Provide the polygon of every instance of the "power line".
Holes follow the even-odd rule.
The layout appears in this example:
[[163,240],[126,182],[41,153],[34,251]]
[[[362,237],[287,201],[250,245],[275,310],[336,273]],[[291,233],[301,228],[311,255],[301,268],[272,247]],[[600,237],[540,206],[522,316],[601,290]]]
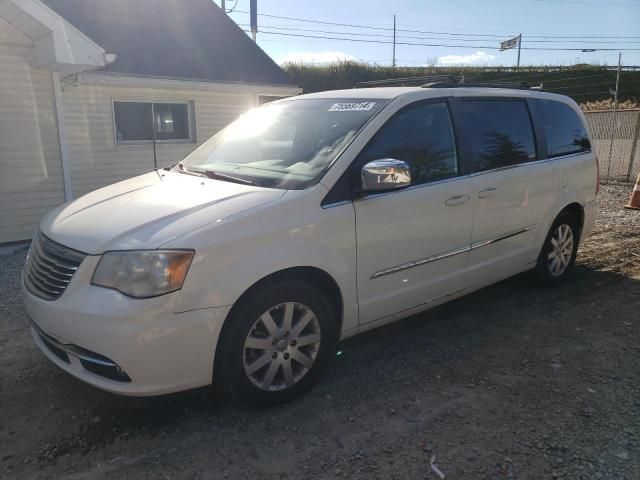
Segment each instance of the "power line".
[[612,79],[612,81],[586,84],[573,85],[567,86],[552,87],[550,88],[554,90],[558,90],[575,89],[585,87],[593,87],[601,85],[611,85],[611,82],[616,79]]
[[[354,42],[364,43],[385,44],[392,44],[392,41],[378,40],[370,40],[354,38],[334,37],[315,35],[297,34],[280,32],[262,31],[261,34],[297,37],[315,39],[334,40]],[[435,44],[400,42],[396,42],[397,45],[424,46],[456,48],[468,48],[483,49],[498,50],[498,47],[493,46],[467,45],[457,45]],[[242,29],[246,32],[250,32],[250,30]]]
[[582,93],[569,95],[571,97],[583,96],[590,95],[594,95],[609,94],[609,90],[606,90],[602,91],[598,91]]
[[[369,40],[353,38],[335,37],[278,32],[261,32],[267,35],[274,35],[314,39],[335,40],[364,43],[387,44],[391,44],[394,42],[381,40]],[[522,47],[522,50],[557,51],[575,51],[580,52],[584,50],[603,51],[640,51],[640,48],[592,48],[588,47],[576,48],[546,47]],[[460,45],[442,44],[420,43],[408,42],[404,41],[398,42],[397,40],[396,45],[437,47],[476,49],[499,50],[497,46],[475,45]],[[244,32],[251,32],[245,29]]]
[[636,39],[640,38],[640,36],[622,35],[596,35],[576,36],[554,35],[542,35],[526,34],[527,38],[539,38],[562,39]]
[[[597,35],[559,35],[547,32],[523,32],[523,36],[530,38],[576,38],[580,39],[591,38],[640,38],[640,36],[611,34]],[[513,36],[513,31],[510,32],[502,30],[484,30],[484,32],[490,32],[497,35],[495,36],[501,38]],[[452,28],[459,30],[466,31],[469,33],[456,33],[456,35],[463,35],[474,36],[483,35],[487,33],[470,33],[477,30],[466,28],[454,27]],[[429,27],[428,25],[420,24],[403,24],[404,27],[409,27],[422,28]],[[440,28],[448,28],[443,25],[439,25]]]
[[614,77],[616,72],[612,71],[606,73],[590,75],[581,76],[565,78],[561,79],[552,80],[545,82],[548,83],[565,82],[565,81],[582,79],[591,78],[595,78],[613,75]]
[[[583,43],[585,40],[532,40],[528,37],[525,37],[526,43]],[[640,43],[640,41],[636,40],[629,41],[628,38],[624,40],[616,41],[612,41],[604,40],[606,41],[594,40],[589,40],[589,43],[594,44],[621,44],[636,43]]]
[[[289,20],[298,21],[309,23],[314,23],[327,25],[342,26],[367,29],[382,30],[393,31],[393,28],[387,27],[371,26],[352,24],[341,23],[307,19],[298,18],[285,16],[281,16],[261,13],[258,13],[258,15],[263,17],[283,19]],[[250,13],[246,11],[236,10],[237,13]]]
[[597,6],[620,7],[630,7],[637,6],[637,4],[625,3],[608,3],[591,1],[579,0],[535,0],[539,2],[544,2],[560,4],[561,3],[570,4],[593,5]]
[[[348,32],[334,31],[311,29],[289,27],[278,25],[261,25],[260,28],[278,29],[282,30],[295,31],[311,32],[320,33],[332,34],[347,35],[355,35],[367,37],[374,37],[393,38],[392,35],[378,34],[367,33],[357,32]],[[238,23],[238,25],[244,27],[249,26],[249,24]]]
[[[369,37],[378,37],[392,39],[393,35],[357,32],[350,32],[330,30],[325,30],[311,29],[296,27],[290,27],[278,25],[262,25],[261,29],[296,31],[316,33]],[[583,43],[583,41],[575,40],[564,40],[559,42],[551,40],[527,40],[527,43]],[[439,37],[431,37],[404,35],[400,35],[396,38],[402,38],[426,40],[443,40]],[[589,41],[593,44],[607,44],[636,43],[640,44],[640,41]],[[480,41],[480,39],[456,39],[456,41],[469,42],[473,42]],[[244,27],[251,26],[248,24],[240,23],[237,25]]]
[[[543,72],[539,73],[535,72],[530,72],[525,76],[519,76],[515,77],[505,76],[489,79],[492,81],[500,81],[504,80],[515,81],[523,81],[532,79],[532,77],[536,77],[536,79],[543,76],[550,75],[555,75],[565,73],[561,71],[556,71],[552,72]],[[551,83],[564,82],[572,80],[597,78],[606,76],[615,75],[615,72],[607,72],[607,73],[588,75],[574,77],[564,78],[552,80],[546,80],[542,79],[541,81],[546,85]]]
[[[597,78],[606,76],[615,75],[615,72],[607,72],[607,73],[588,75],[572,77],[558,79],[552,80],[543,80],[546,84],[550,83],[563,82],[571,80],[576,80],[590,78]],[[529,76],[537,76],[535,77],[541,76],[559,74],[565,73],[566,72],[557,71],[555,72],[547,72],[539,73],[531,72]],[[519,78],[525,78],[524,76]]]
[[[611,94],[610,90],[602,90],[598,91],[594,91],[581,93],[572,94],[567,94],[567,96],[572,97],[584,96],[593,95],[598,95]],[[635,93],[639,93],[640,91],[639,89],[631,89],[623,90],[621,87],[620,93],[623,97],[628,96],[635,96]],[[554,93],[553,91],[548,93]]]
[[[543,38],[544,39],[617,39],[615,38],[624,39],[640,39],[640,36],[567,36],[545,35],[538,35],[522,34],[530,41],[529,39]],[[458,33],[444,32],[402,29],[398,29],[398,31],[402,31],[415,33],[434,34],[456,36],[464,36],[487,37],[503,39],[507,36],[513,36],[513,33],[506,33],[502,35],[492,34],[472,34]]]
[[[260,13],[258,15],[263,17],[289,20],[309,23],[356,28],[388,31],[392,32],[394,28],[367,25],[342,23],[308,19]],[[615,36],[599,35],[577,36],[549,35],[534,35],[524,34],[528,39],[539,38],[543,38],[556,39],[560,38],[569,39],[592,39],[596,38],[603,39],[640,39],[640,36]],[[506,35],[490,34],[481,34],[459,33],[405,29],[396,29],[399,31],[413,33],[433,34],[454,36],[477,37],[502,38]],[[249,12],[241,10],[235,10],[236,13],[241,13],[248,14]]]

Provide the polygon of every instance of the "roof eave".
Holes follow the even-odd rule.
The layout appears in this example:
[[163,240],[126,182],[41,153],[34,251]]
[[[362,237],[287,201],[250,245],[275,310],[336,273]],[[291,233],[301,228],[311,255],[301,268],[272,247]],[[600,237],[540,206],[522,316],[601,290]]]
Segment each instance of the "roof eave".
[[277,84],[235,81],[224,81],[208,79],[184,78],[142,75],[120,72],[99,70],[84,73],[78,76],[78,82],[81,84],[99,84],[115,86],[132,87],[146,87],[174,89],[203,89],[220,88],[235,89],[239,88],[255,90],[266,89],[280,89],[289,91],[296,95],[302,93],[302,88],[292,84]]
[[35,66],[48,68],[60,72],[62,76],[102,67],[108,63],[108,56],[103,48],[81,32],[57,13],[38,0],[0,0],[0,17],[34,41],[35,51]]

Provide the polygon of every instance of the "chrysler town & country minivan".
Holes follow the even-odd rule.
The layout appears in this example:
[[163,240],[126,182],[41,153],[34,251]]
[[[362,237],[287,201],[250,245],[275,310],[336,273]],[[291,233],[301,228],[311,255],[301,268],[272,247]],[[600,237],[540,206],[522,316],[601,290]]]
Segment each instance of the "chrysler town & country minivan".
[[337,341],[414,314],[530,269],[543,282],[553,286],[563,281],[572,268],[579,244],[591,230],[597,211],[597,161],[591,146],[584,117],[575,102],[564,96],[525,89],[440,85],[426,87],[378,88],[321,92],[282,100],[249,111],[174,165],[94,191],[47,214],[33,238],[22,279],[35,342],[51,361],[74,376],[101,389],[126,395],[154,395],[216,384],[250,402],[278,403],[300,395],[315,383],[336,351]]

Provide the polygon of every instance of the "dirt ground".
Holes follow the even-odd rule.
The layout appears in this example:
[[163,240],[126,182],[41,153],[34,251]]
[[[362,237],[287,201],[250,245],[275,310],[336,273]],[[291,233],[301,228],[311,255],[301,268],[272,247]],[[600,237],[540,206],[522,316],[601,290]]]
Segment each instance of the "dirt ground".
[[538,289],[524,274],[423,314],[345,342],[327,376],[309,395],[287,406],[257,412],[216,400],[210,388],[158,398],[122,398],[89,387],[55,367],[39,352],[31,339],[18,285],[25,252],[0,258],[0,477],[10,479],[50,478],[277,479],[295,478],[420,479],[438,478],[431,468],[431,458],[448,479],[517,478],[640,479],[640,212],[622,209],[632,187],[606,184],[601,194],[602,209],[595,229],[582,248],[575,270],[566,284],[556,289]]

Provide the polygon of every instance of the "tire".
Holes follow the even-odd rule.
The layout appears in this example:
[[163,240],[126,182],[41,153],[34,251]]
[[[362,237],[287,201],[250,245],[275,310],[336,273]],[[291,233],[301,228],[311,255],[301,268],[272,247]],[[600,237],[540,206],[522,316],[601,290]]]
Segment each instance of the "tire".
[[[304,394],[319,380],[335,353],[338,337],[336,316],[328,300],[322,292],[314,286],[303,282],[287,280],[263,285],[248,293],[233,310],[224,331],[215,365],[216,376],[221,380],[226,391],[244,403],[252,406],[267,407],[288,402]],[[288,327],[287,318],[291,319]]]
[[[580,235],[580,230],[576,216],[569,212],[562,212],[555,220],[546,238],[540,254],[538,260],[535,270],[536,276],[539,283],[544,286],[553,286],[558,285],[565,281],[573,267],[577,252]],[[555,247],[558,243],[559,247]]]

